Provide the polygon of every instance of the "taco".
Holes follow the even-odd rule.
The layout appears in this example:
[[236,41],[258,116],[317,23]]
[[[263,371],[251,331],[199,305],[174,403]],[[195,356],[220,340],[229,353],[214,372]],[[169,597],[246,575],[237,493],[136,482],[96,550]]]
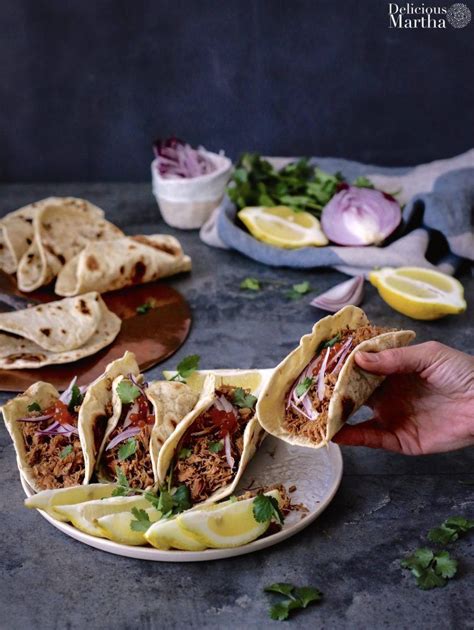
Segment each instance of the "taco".
[[414,331],[385,328],[371,324],[363,311],[355,306],[347,306],[334,315],[323,318],[315,324],[311,333],[302,337],[299,346],[293,351],[276,367],[272,376],[264,388],[257,404],[257,415],[260,423],[267,432],[291,444],[318,448],[328,443],[350,416],[362,406],[385,377],[367,373],[356,365],[355,356],[357,351],[374,352],[407,345],[415,336]]
[[121,373],[140,372],[132,353],[126,353],[123,357],[109,364],[103,374],[86,388],[78,388],[75,378],[61,395],[51,384],[44,382],[35,383],[22,394],[6,403],[2,409],[5,423],[13,441],[19,470],[32,488],[36,491],[59,488],[88,483],[93,473],[96,451],[96,444],[102,442],[105,429],[104,419],[110,414],[111,380]]
[[125,377],[121,376],[115,379],[112,385],[113,410],[106,429],[97,460],[97,475],[101,481],[114,481],[118,476],[118,468],[126,477],[131,488],[144,489],[154,487],[158,481],[157,469],[159,452],[164,442],[173,432],[178,424],[196,404],[197,396],[185,383],[161,381],[146,383],[141,375],[135,376],[130,374]]
[[192,504],[210,501],[217,501],[231,494],[235,488],[247,465],[263,438],[263,432],[256,418],[254,407],[256,400],[248,390],[224,384],[225,377],[219,377],[211,373],[207,376],[198,402],[195,407],[180,423],[163,445],[158,458],[158,478],[161,484],[167,482],[169,486],[185,485],[189,491]]

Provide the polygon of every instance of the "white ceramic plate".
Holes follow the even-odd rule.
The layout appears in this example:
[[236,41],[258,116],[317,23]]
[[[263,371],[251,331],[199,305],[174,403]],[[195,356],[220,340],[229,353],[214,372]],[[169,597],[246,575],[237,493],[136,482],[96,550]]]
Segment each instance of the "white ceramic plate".
[[[293,503],[303,503],[310,511],[302,517],[302,513],[294,511],[286,519],[281,531],[237,548],[221,549],[213,549],[196,552],[180,551],[176,550],[164,551],[149,547],[130,546],[116,543],[109,540],[95,537],[82,532],[69,524],[57,521],[43,511],[38,510],[43,517],[62,532],[75,539],[100,550],[119,555],[146,560],[172,562],[190,562],[214,560],[247,554],[276,544],[294,535],[312,523],[324,510],[332,500],[340,484],[343,468],[341,452],[337,445],[330,443],[328,447],[317,450],[292,446],[269,435],[264,442],[242,478],[239,488],[244,489],[281,483],[288,489],[294,485],[297,489],[290,495]],[[22,476],[21,481],[27,496],[31,496],[33,492]]]

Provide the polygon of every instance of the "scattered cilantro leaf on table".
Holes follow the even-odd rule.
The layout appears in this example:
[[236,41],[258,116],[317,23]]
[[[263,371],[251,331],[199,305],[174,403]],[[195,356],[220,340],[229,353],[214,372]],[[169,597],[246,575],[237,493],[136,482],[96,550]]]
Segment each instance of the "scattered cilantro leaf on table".
[[130,521],[130,527],[132,531],[141,532],[146,532],[151,525],[152,524],[149,517],[148,513],[143,509],[134,507],[130,510],[135,518]]
[[200,356],[196,354],[190,355],[182,359],[178,364],[176,370],[177,373],[169,380],[173,381],[177,380],[181,382],[186,382],[185,378],[187,378],[198,369],[200,358]]
[[264,588],[264,592],[276,593],[285,596],[287,599],[282,600],[272,605],[269,610],[269,614],[272,619],[280,621],[288,619],[290,611],[305,608],[311,603],[319,601],[322,597],[322,592],[313,587],[296,587],[289,583],[275,583]]
[[69,444],[62,449],[59,454],[60,459],[65,459],[73,450],[73,446],[70,444]]
[[420,548],[411,555],[401,561],[401,566],[411,571],[416,579],[416,583],[422,590],[428,590],[433,588],[445,586],[447,579],[451,579],[457,573],[457,561],[453,559],[447,551],[442,551],[435,553],[430,549],[426,548]]
[[279,507],[279,503],[275,497],[262,494],[258,494],[254,499],[253,504],[253,514],[256,521],[260,523],[275,520],[278,524],[283,525],[284,517]]
[[116,392],[120,399],[123,404],[130,404],[141,394],[140,389],[129,380],[124,379],[118,384],[116,388]]
[[234,392],[233,401],[235,405],[241,408],[248,408],[253,409],[258,398],[250,394],[246,394],[245,390],[241,387],[237,387]]
[[134,438],[130,438],[122,444],[118,450],[118,460],[123,461],[132,456],[136,451],[138,446],[137,442]]
[[295,589],[294,585],[287,583],[274,583],[264,588],[264,592],[271,592],[278,593],[284,595],[289,595]]
[[296,390],[295,390],[298,397],[300,397],[304,395],[310,388],[314,382],[314,379],[310,377],[306,377],[302,382],[297,385]]
[[261,290],[261,286],[260,281],[256,278],[250,277],[248,277],[241,281],[240,285],[240,289],[255,291],[259,291]]
[[438,527],[431,529],[428,533],[428,539],[436,544],[445,545],[458,539],[460,535],[466,533],[474,528],[474,520],[468,519],[458,516],[454,516],[447,519]]
[[41,408],[39,404],[36,402],[34,402],[27,406],[27,411],[30,412],[41,412]]
[[292,290],[287,293],[287,297],[294,300],[299,299],[304,295],[311,291],[311,287],[309,281],[303,281],[303,282],[292,285]]

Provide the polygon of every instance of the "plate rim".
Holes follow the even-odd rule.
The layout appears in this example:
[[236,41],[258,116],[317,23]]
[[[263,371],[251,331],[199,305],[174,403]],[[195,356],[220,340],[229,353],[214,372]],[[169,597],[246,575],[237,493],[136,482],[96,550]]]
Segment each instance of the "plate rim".
[[[317,519],[331,503],[341,483],[343,472],[343,459],[341,449],[337,444],[330,442],[327,447],[335,472],[328,491],[315,510],[289,527],[264,538],[258,539],[240,547],[217,549],[208,549],[201,551],[161,550],[148,546],[133,546],[115,542],[105,538],[95,537],[79,530],[69,523],[57,520],[42,510],[36,509],[44,518],[57,529],[71,538],[91,547],[105,552],[124,557],[159,562],[172,562],[176,563],[199,562],[218,560],[244,555],[261,550],[280,543],[298,533]],[[34,493],[20,473],[21,484],[27,497],[31,497]]]

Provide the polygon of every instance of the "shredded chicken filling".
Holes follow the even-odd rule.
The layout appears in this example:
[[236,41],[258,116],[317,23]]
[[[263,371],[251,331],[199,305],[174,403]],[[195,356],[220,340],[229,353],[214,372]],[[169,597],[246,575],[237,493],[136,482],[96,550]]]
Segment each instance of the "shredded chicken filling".
[[[234,394],[236,387],[222,385],[216,392],[216,398],[224,397],[229,404],[233,407],[232,411],[216,413],[216,409],[214,405],[198,416],[183,437],[178,446],[172,470],[173,483],[185,484],[189,489],[192,502],[197,503],[207,499],[215,492],[231,483],[238,469],[243,450],[243,440],[245,427],[254,414],[254,410],[247,407],[241,408],[234,405]],[[225,444],[228,439],[229,446],[227,454]],[[233,463],[233,467],[229,465],[229,460]],[[246,394],[251,393],[247,389]]]
[[[286,395],[287,404],[284,427],[292,434],[306,437],[315,443],[320,443],[325,440],[327,425],[329,404],[342,367],[353,349],[362,342],[384,333],[392,331],[393,329],[374,326],[369,324],[358,328],[354,330],[347,328],[341,331],[337,341],[328,347],[323,346],[315,356],[317,358],[308,377],[312,379],[312,383],[308,390],[307,395],[310,406],[310,412],[315,418],[309,419],[304,410],[293,404],[289,404],[293,390],[293,386]],[[320,382],[319,375],[325,361],[324,379]],[[307,369],[309,364],[303,370],[302,375]],[[322,392],[322,399],[319,398]]]

